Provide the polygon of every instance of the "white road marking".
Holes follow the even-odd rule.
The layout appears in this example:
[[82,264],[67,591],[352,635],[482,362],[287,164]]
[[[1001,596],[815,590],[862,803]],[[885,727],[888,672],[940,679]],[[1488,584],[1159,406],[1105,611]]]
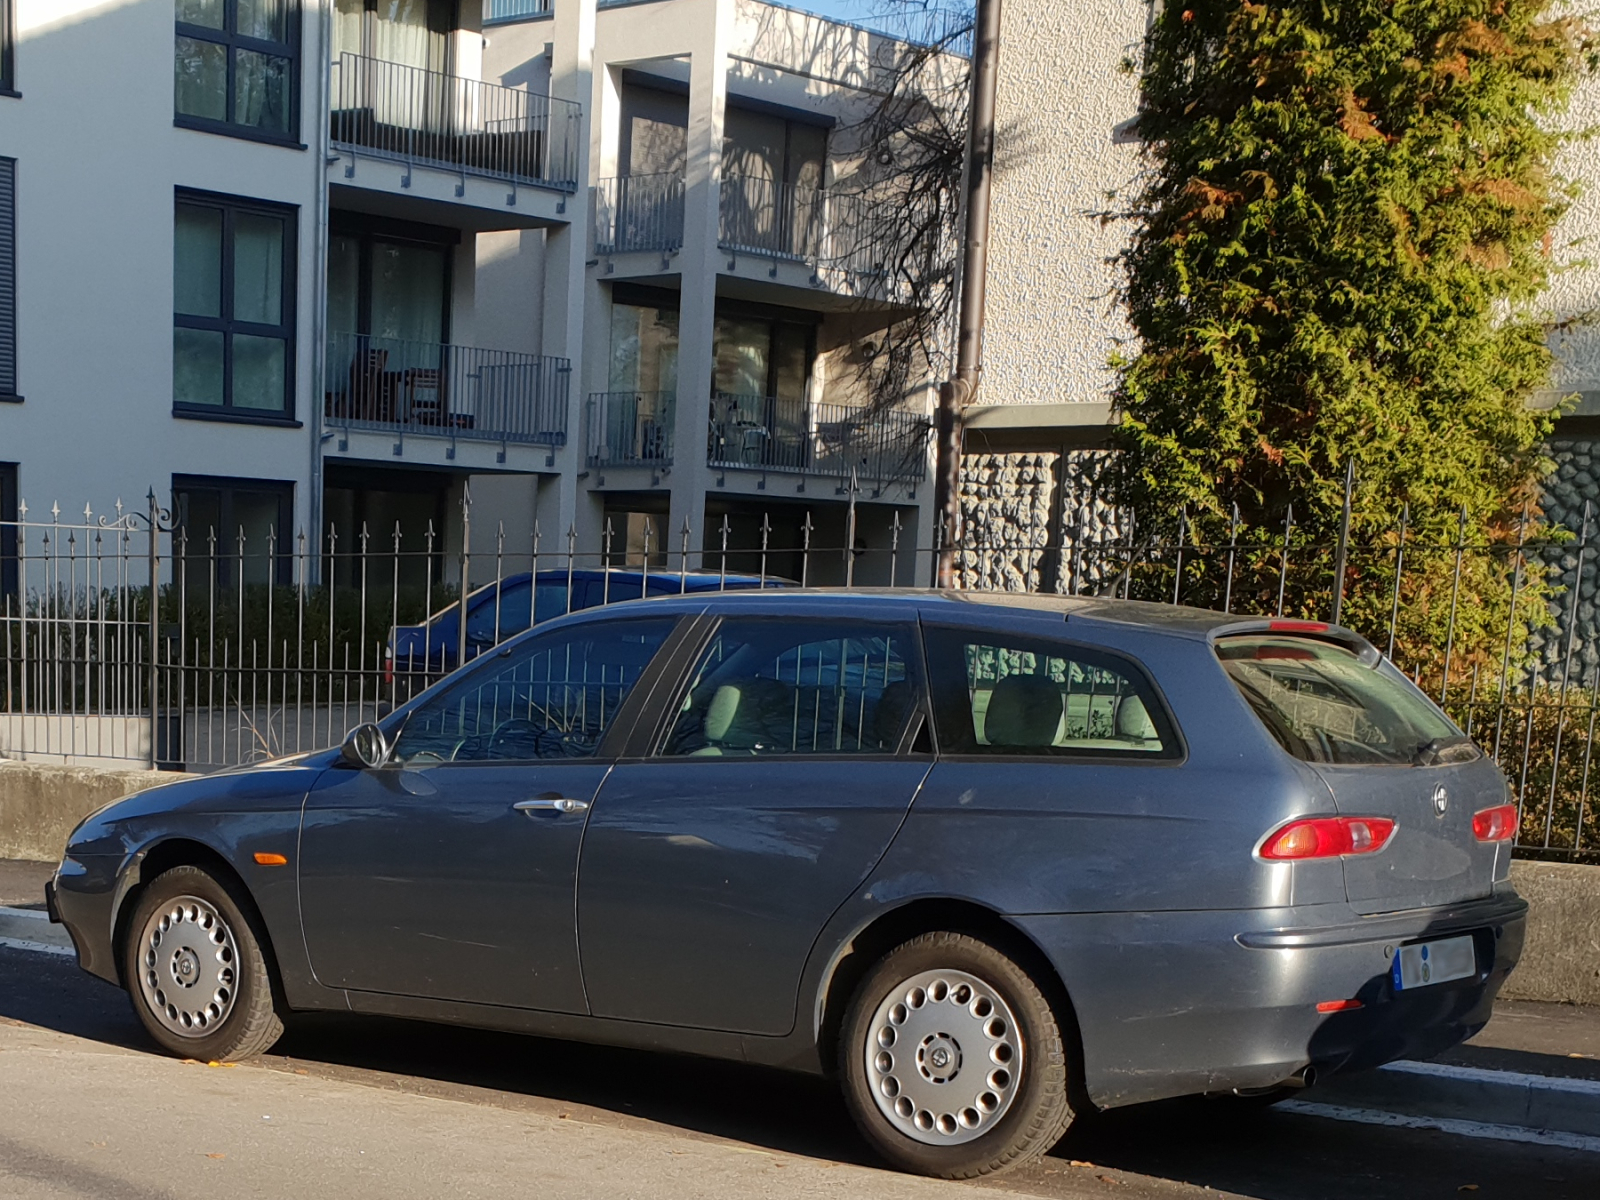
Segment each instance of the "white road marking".
[[1435,1130],[1456,1136],[1530,1144],[1600,1154],[1600,1138],[1558,1131],[1549,1131],[1447,1118],[1433,1118],[1375,1111],[1291,1099],[1276,1106],[1278,1111],[1341,1121],[1401,1128]]
[[0,906],[0,918],[16,918],[40,920],[48,921],[48,912],[37,910]]
[[27,952],[38,953],[66,957],[75,957],[75,951],[66,947],[0,936],[0,948],[12,949]]

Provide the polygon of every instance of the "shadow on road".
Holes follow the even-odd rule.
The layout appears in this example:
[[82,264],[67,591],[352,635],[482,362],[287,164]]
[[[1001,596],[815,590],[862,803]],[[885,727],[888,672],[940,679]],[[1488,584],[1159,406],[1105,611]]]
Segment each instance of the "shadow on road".
[[[850,1123],[837,1090],[826,1081],[748,1066],[371,1017],[323,1016],[298,1019],[263,1065],[416,1094],[618,1124],[637,1119],[699,1135],[833,1161],[878,1165]],[[1471,1194],[1481,1200],[1591,1200],[1600,1195],[1600,1155],[1453,1137],[1432,1131],[1351,1125],[1220,1101],[1183,1100],[1126,1109],[1081,1121],[1045,1161],[1004,1179],[1009,1186],[1043,1196],[1083,1196],[1084,1188],[1137,1198],[1175,1196],[1201,1186],[1257,1200],[1318,1200],[1359,1195],[1364,1200],[1410,1200]],[[116,1046],[154,1052],[121,992],[78,971],[71,961],[0,950],[0,1017]]]

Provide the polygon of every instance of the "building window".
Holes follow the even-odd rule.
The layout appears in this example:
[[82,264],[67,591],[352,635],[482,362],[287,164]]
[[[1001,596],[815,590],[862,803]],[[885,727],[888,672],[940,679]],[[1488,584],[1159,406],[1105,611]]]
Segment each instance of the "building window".
[[296,223],[292,209],[180,192],[175,208],[174,285],[174,410],[181,413],[281,419],[292,417]]
[[189,127],[289,141],[297,137],[297,76],[299,6],[296,0],[176,0],[175,109],[177,123]]
[[176,551],[188,591],[200,595],[213,584],[220,589],[270,584],[290,586],[295,547],[291,539],[293,484],[288,482],[179,475],[172,478],[178,537]]
[[0,157],[0,402],[14,402],[20,399],[18,392],[16,353],[15,159]]
[[0,95],[16,96],[15,63],[16,28],[15,19],[15,0],[0,0]]

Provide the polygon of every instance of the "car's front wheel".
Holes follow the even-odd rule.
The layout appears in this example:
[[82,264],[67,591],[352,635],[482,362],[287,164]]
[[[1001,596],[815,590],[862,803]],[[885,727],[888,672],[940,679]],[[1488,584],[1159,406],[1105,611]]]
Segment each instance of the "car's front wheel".
[[263,949],[238,900],[215,876],[196,866],[178,866],[163,873],[144,889],[130,922],[124,952],[125,978],[135,1012],[153,1039],[166,1050],[181,1057],[212,1061],[235,1060],[266,1052],[282,1034],[283,1026],[275,1005],[269,970]]
[[934,931],[904,943],[880,960],[860,984],[843,1023],[840,1071],[848,1106],[865,1137],[888,1161],[905,1170],[948,1179],[971,1178],[1007,1170],[1050,1150],[1073,1119],[1067,1091],[1067,1067],[1060,1026],[1046,998],[1028,973],[998,949],[972,936]]

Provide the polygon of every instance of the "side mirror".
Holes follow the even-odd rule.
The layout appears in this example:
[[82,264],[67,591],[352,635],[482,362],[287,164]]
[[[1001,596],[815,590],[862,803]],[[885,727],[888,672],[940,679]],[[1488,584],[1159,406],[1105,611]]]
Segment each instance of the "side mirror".
[[375,769],[383,766],[389,756],[391,749],[382,730],[375,723],[364,723],[351,730],[341,746],[341,751],[344,761],[351,765],[368,769]]

